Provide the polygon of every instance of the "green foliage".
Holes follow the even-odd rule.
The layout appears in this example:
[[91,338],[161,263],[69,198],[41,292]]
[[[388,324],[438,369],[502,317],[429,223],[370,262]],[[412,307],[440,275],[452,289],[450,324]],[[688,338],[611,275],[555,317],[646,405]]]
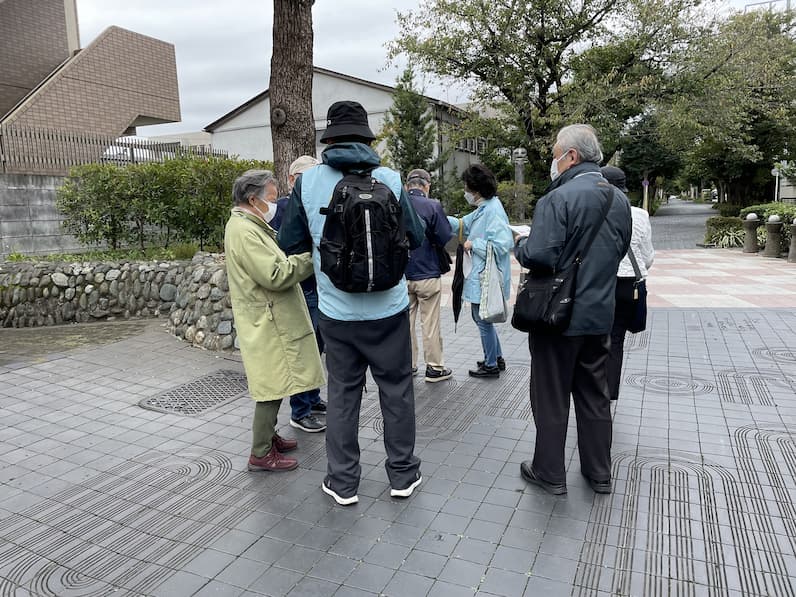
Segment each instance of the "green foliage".
[[785,224],[790,224],[796,221],[796,205],[779,202],[772,202],[763,204],[753,205],[742,209],[739,214],[741,218],[745,218],[750,213],[755,213],[761,221],[765,222],[772,215],[778,215]]
[[26,261],[27,257],[23,254],[15,251],[15,252],[10,253],[6,258],[7,261],[12,262],[17,262]]
[[535,206],[537,199],[531,194],[529,185],[521,185],[519,187],[512,182],[502,182],[498,184],[497,196],[501,199],[510,221],[527,223],[532,219]]
[[195,243],[203,250],[208,246],[222,246],[224,228],[231,206],[231,190],[234,179],[248,169],[255,168],[272,169],[271,163],[215,157],[183,155],[166,161],[135,164],[123,167],[110,164],[91,164],[74,167],[58,193],[57,207],[65,216],[64,227],[82,242],[91,245],[108,245],[112,250],[134,243],[142,252],[150,245],[168,247],[172,240]]
[[[455,82],[467,82],[472,90],[472,99],[495,107],[497,103],[524,138],[519,144],[501,146],[510,149],[523,145],[528,151],[530,180],[535,183],[546,178],[552,140],[559,127],[579,120],[594,122],[601,130],[606,122],[616,136],[626,117],[643,112],[644,102],[668,68],[670,57],[694,22],[693,13],[700,0],[590,0],[562,3],[534,0],[519,0],[511,2],[486,2],[482,0],[424,0],[416,10],[398,14],[398,22],[402,28],[398,38],[390,45],[390,56],[406,54],[412,62],[425,71]],[[589,49],[610,46],[617,49],[599,57],[596,53],[579,62],[578,56]],[[607,112],[605,106],[622,110]]]
[[714,181],[722,197],[729,196],[731,203],[748,204],[771,195],[773,179],[770,173],[772,167],[796,141],[796,115],[792,108],[796,95],[796,24],[793,13],[753,11],[746,14],[735,14],[720,24],[715,34],[690,40],[671,78],[679,93],[655,107],[661,122],[661,134],[668,146],[682,154],[686,173],[691,182]]
[[642,188],[642,181],[646,178],[650,183],[649,192],[652,196],[659,187],[663,185],[666,180],[674,177],[681,167],[680,157],[676,153],[661,143],[659,136],[657,119],[651,115],[645,115],[629,128],[620,138],[621,152],[621,166],[626,174],[628,187],[632,189]]
[[393,105],[387,111],[381,136],[386,139],[387,151],[387,158],[392,165],[405,176],[413,169],[422,168],[433,172],[438,166],[434,159],[434,144],[436,131],[432,109],[414,85],[414,71],[410,64],[398,78],[393,96]]
[[742,206],[740,205],[728,203],[718,203],[714,206],[722,217],[735,217],[739,216],[742,208]]
[[435,179],[432,183],[431,195],[441,201],[446,213],[450,215],[461,214],[471,211],[463,195],[464,191],[462,180],[455,168],[443,177]]
[[714,216],[706,220],[706,225],[705,244],[718,244],[718,240],[720,239],[733,237],[736,233],[740,233],[742,240],[744,231],[742,220],[737,217],[730,217]]

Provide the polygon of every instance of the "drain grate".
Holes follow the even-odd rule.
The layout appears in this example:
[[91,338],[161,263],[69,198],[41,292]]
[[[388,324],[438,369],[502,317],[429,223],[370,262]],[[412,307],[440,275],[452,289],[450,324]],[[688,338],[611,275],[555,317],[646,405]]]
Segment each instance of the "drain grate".
[[247,381],[244,373],[232,370],[219,370],[153,397],[147,398],[139,402],[139,406],[146,409],[165,413],[192,416],[235,400],[247,391]]

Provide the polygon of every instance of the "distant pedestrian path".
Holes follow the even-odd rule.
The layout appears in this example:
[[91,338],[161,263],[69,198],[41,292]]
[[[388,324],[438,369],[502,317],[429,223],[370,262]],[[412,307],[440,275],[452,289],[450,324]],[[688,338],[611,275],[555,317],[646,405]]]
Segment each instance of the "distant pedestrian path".
[[712,208],[712,204],[687,202],[678,199],[662,205],[651,219],[653,235],[653,243],[656,250],[667,249],[694,249],[696,244],[704,242],[705,228],[705,222],[709,217],[718,215],[717,211]]

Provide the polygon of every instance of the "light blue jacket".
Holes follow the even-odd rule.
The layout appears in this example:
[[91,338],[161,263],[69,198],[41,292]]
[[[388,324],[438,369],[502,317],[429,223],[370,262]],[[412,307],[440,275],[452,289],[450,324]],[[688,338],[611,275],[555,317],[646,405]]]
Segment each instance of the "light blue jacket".
[[[499,198],[494,197],[484,201],[472,212],[463,217],[463,241],[469,239],[472,243],[472,261],[473,267],[464,284],[463,299],[471,303],[480,304],[481,297],[480,274],[485,266],[487,242],[492,240],[492,245],[496,254],[496,262],[503,276],[503,289],[505,298],[508,299],[511,291],[511,277],[510,256],[513,245],[513,239],[506,213]],[[448,216],[455,238],[459,232],[459,219]]]

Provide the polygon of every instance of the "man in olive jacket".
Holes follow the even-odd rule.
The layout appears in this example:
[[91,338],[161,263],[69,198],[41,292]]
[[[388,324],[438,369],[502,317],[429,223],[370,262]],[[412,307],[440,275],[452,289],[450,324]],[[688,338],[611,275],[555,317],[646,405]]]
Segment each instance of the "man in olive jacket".
[[324,382],[323,368],[318,351],[312,324],[299,282],[311,275],[314,269],[309,252],[288,256],[278,247],[275,231],[269,224],[276,212],[277,186],[271,171],[249,170],[235,181],[233,192],[235,205],[226,226],[224,239],[227,274],[238,340],[251,397],[256,401],[253,429],[252,449],[248,465],[249,470],[268,471],[292,470],[298,466],[297,461],[282,454],[297,447],[296,440],[283,438],[276,434],[275,427],[282,397],[320,387]]
[[[536,426],[535,458],[520,465],[523,478],[555,495],[566,493],[565,446],[571,393],[575,404],[581,471],[595,492],[611,493],[611,459],[612,423],[607,382],[607,364],[609,355],[617,268],[629,245],[632,227],[629,203],[625,195],[607,182],[601,175],[599,164],[602,160],[600,144],[591,126],[576,124],[561,129],[553,148],[552,183],[536,205],[530,237],[517,239],[515,257],[534,276],[546,276],[569,267],[580,253],[582,260],[577,276],[572,317],[568,329],[560,334],[535,332],[530,333],[531,373],[530,399]],[[588,252],[583,253],[594,228],[599,229]]]

